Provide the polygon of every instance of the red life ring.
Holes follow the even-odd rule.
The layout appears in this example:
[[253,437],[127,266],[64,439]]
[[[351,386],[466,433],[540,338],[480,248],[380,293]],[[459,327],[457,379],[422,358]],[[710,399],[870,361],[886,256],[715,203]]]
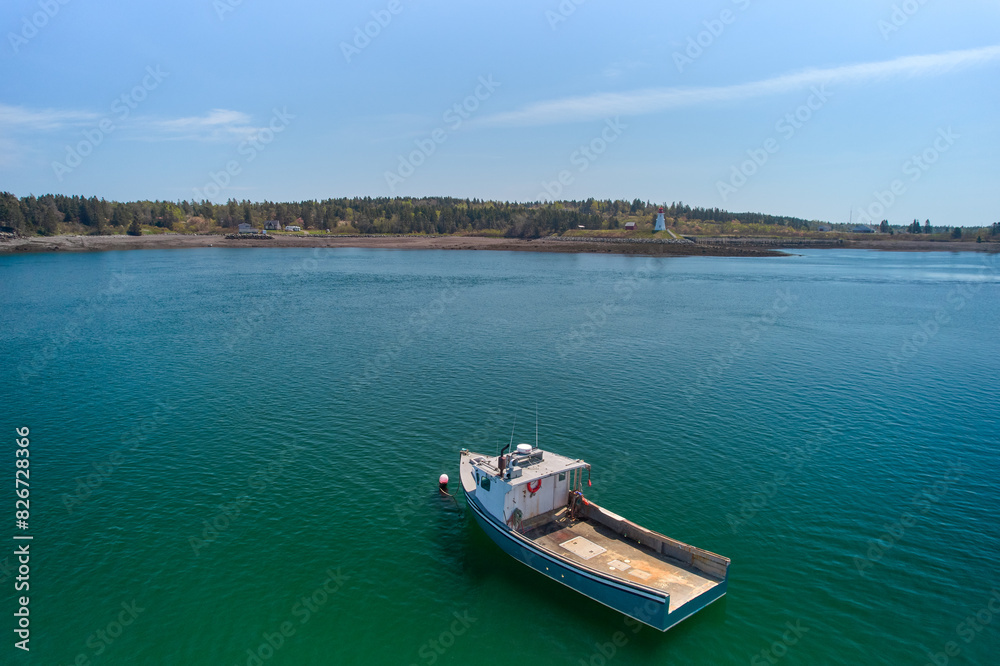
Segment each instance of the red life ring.
[[[542,483],[541,479],[537,479],[533,482],[528,482],[526,487],[528,491],[533,495],[540,489]],[[532,483],[535,483],[534,488],[532,488]]]

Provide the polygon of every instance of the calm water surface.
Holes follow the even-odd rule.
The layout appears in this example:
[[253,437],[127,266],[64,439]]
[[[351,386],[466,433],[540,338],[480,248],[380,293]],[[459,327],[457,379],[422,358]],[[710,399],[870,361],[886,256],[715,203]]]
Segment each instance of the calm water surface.
[[[926,664],[953,641],[951,664],[996,664],[1000,643],[995,557],[1000,543],[998,456],[1000,259],[976,254],[815,251],[775,259],[667,258],[454,251],[206,249],[0,257],[0,332],[8,510],[13,514],[14,427],[31,428],[31,653],[13,649],[14,579],[1,570],[4,664],[744,664]],[[592,498],[642,525],[733,558],[728,597],[667,633],[634,629],[623,617],[509,560],[481,531],[463,506],[436,494],[437,474],[456,475],[460,447],[493,453],[517,420],[516,440],[531,441],[537,400],[541,446],[593,463]],[[12,514],[4,557],[14,549]]]

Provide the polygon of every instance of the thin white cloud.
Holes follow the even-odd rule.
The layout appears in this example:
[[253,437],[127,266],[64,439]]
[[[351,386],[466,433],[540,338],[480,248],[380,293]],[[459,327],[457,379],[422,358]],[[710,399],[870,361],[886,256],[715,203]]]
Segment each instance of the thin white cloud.
[[0,103],[0,130],[7,129],[19,129],[39,131],[48,131],[62,129],[68,127],[76,127],[89,124],[100,118],[99,114],[85,111],[46,109],[31,109],[21,106],[16,106]]
[[149,119],[142,120],[137,123],[146,133],[149,140],[185,140],[208,141],[246,138],[263,129],[253,125],[251,116],[243,112],[224,109],[214,109],[203,115],[161,120]]
[[475,124],[493,126],[515,126],[542,125],[600,119],[620,115],[641,115],[675,108],[734,101],[786,92],[824,83],[850,84],[889,79],[937,75],[959,68],[989,63],[1000,59],[1000,45],[928,55],[903,57],[892,60],[827,68],[813,68],[748,83],[723,86],[684,88],[651,88],[622,93],[603,93],[531,103],[517,110],[495,114],[481,119]]
[[91,111],[68,109],[36,109],[0,103],[0,134],[32,132],[55,132],[96,126],[104,119],[110,120],[117,130],[132,130],[128,133],[135,139],[136,132],[142,139],[152,141],[177,140],[200,141],[240,140],[258,132],[263,128],[254,125],[251,116],[243,112],[224,109],[213,109],[202,115],[168,119],[134,115],[121,119],[118,112],[109,111],[103,114]]

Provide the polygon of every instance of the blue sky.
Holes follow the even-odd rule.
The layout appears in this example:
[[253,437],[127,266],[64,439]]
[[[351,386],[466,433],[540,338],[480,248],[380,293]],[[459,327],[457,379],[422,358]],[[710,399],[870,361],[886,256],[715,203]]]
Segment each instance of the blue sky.
[[384,0],[348,3],[185,0],[159,4],[73,0],[8,0],[0,11],[0,189],[22,195],[54,192],[114,198],[294,200],[343,196],[444,195],[525,201],[546,198],[636,198],[845,222],[868,214],[897,223],[929,218],[934,224],[979,225],[1000,221],[1000,28],[1000,2],[842,0],[836,3],[724,0],[699,3],[609,2],[594,0],[475,2]]

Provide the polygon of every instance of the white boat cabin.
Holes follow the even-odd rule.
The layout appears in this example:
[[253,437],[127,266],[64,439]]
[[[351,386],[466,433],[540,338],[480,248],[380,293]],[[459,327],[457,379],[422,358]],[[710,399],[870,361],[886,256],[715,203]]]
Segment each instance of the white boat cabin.
[[514,452],[496,457],[480,456],[470,460],[476,485],[475,496],[489,513],[507,523],[511,528],[519,531],[550,517],[552,513],[566,506],[571,492],[582,488],[582,476],[584,468],[589,471],[590,465],[582,460],[569,458],[535,448],[528,444],[519,444]]

